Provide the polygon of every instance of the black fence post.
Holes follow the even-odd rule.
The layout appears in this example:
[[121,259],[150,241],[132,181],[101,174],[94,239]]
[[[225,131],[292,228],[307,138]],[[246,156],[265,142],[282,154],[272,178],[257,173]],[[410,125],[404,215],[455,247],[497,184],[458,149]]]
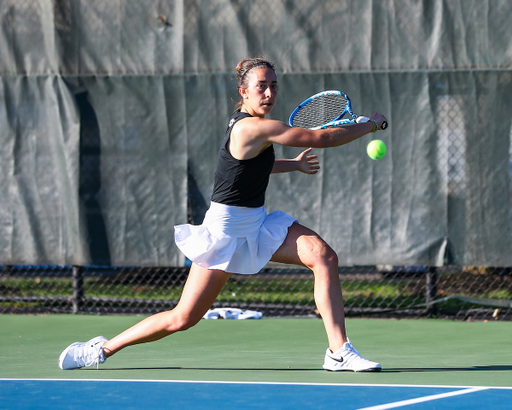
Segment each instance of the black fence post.
[[78,313],[81,311],[84,300],[84,295],[83,272],[83,267],[79,266],[73,266],[72,269],[73,290],[72,305],[72,313]]
[[426,312],[429,317],[432,317],[436,315],[438,310],[436,304],[433,304],[437,296],[437,268],[434,266],[427,268],[426,275]]

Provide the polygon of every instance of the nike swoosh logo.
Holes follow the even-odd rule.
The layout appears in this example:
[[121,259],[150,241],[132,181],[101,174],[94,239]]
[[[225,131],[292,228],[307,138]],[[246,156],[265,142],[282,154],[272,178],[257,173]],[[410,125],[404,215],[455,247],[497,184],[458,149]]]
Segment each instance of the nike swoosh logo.
[[342,363],[344,361],[343,357],[338,358],[340,359],[331,356],[332,359],[337,362]]

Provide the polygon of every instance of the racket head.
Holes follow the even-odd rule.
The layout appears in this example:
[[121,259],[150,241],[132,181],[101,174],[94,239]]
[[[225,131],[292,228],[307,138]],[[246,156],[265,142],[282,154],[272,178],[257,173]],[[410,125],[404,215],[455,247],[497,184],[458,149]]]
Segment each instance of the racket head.
[[344,92],[336,90],[328,90],[316,94],[310,97],[297,106],[292,113],[289,119],[289,125],[293,127],[312,129],[324,128],[334,122],[339,120],[348,113],[353,118],[347,122],[352,122],[358,116],[352,112],[350,99]]

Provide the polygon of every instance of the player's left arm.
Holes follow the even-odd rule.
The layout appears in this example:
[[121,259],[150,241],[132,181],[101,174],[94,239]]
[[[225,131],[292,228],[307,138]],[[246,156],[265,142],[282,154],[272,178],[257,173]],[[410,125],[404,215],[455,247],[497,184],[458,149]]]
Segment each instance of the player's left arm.
[[276,159],[271,173],[281,173],[298,171],[307,174],[312,175],[317,173],[320,167],[317,155],[309,155],[313,148],[308,148],[299,154],[296,158],[290,159]]

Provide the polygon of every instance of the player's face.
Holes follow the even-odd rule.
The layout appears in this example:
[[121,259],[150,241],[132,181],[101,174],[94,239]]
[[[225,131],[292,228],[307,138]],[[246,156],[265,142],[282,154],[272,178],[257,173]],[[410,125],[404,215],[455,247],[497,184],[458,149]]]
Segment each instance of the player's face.
[[272,69],[264,67],[252,69],[247,75],[250,75],[247,88],[241,88],[240,93],[243,99],[243,105],[242,110],[254,116],[263,117],[271,112],[276,100],[278,92],[278,87],[276,75]]

